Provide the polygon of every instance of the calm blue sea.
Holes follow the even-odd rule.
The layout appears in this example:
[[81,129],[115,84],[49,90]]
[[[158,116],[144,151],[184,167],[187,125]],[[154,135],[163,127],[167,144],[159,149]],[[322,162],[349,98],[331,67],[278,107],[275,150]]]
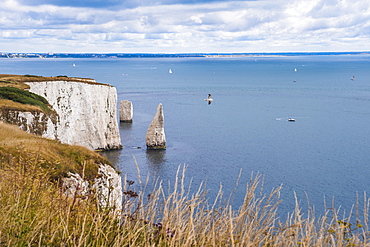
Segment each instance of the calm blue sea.
[[[136,181],[137,176],[134,157],[138,163],[143,177],[150,173],[166,181],[173,180],[179,165],[187,165],[187,179],[192,178],[194,188],[205,180],[211,199],[222,184],[226,195],[233,191],[237,177],[242,169],[241,181],[233,203],[236,207],[242,202],[245,185],[253,172],[263,174],[266,193],[283,184],[281,214],[294,210],[294,191],[302,204],[306,204],[306,193],[318,212],[323,211],[325,198],[330,206],[333,195],[337,206],[342,205],[347,212],[355,201],[357,191],[361,195],[370,188],[370,56],[336,56],[251,57],[235,58],[149,58],[101,59],[0,59],[0,73],[29,74],[48,76],[64,75],[95,78],[98,82],[109,83],[117,88],[119,100],[131,100],[134,106],[134,119],[132,124],[120,123],[120,132],[124,149],[104,153],[128,179]],[[145,134],[159,103],[163,103],[167,147],[166,151],[147,151],[145,147]],[[209,106],[204,100],[210,92],[215,101]],[[287,118],[295,118],[296,122],[289,122]]]

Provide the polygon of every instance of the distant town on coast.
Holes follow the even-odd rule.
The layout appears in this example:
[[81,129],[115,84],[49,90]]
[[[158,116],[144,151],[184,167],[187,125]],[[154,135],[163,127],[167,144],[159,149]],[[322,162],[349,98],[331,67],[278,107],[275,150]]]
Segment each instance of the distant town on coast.
[[258,57],[289,56],[307,56],[330,55],[370,55],[370,50],[365,52],[294,52],[272,53],[206,53],[178,53],[173,54],[159,53],[55,53],[51,52],[45,53],[10,53],[0,52],[0,58],[139,58],[172,57]]

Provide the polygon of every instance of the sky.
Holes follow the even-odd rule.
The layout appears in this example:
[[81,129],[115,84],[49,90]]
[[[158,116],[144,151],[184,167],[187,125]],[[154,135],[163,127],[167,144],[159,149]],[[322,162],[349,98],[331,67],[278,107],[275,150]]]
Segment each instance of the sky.
[[243,1],[189,0],[0,0],[0,52],[30,52],[83,53],[225,53],[270,52],[370,51],[370,0],[247,0]]

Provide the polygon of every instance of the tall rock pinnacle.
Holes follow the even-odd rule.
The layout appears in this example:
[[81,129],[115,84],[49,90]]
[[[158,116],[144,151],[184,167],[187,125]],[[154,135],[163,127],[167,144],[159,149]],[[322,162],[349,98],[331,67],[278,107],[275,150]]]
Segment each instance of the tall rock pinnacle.
[[166,149],[166,141],[164,129],[164,117],[162,104],[161,103],[157,106],[157,110],[155,115],[147,131],[146,137],[146,141],[147,149]]

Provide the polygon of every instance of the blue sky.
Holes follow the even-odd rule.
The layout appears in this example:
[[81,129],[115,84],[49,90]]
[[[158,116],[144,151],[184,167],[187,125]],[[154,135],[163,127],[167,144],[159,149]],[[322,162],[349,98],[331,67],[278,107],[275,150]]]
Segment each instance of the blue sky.
[[0,52],[46,52],[143,53],[152,53],[265,52],[344,51],[370,51],[370,0],[260,0],[238,1],[194,0],[24,0],[1,0],[0,9]]

